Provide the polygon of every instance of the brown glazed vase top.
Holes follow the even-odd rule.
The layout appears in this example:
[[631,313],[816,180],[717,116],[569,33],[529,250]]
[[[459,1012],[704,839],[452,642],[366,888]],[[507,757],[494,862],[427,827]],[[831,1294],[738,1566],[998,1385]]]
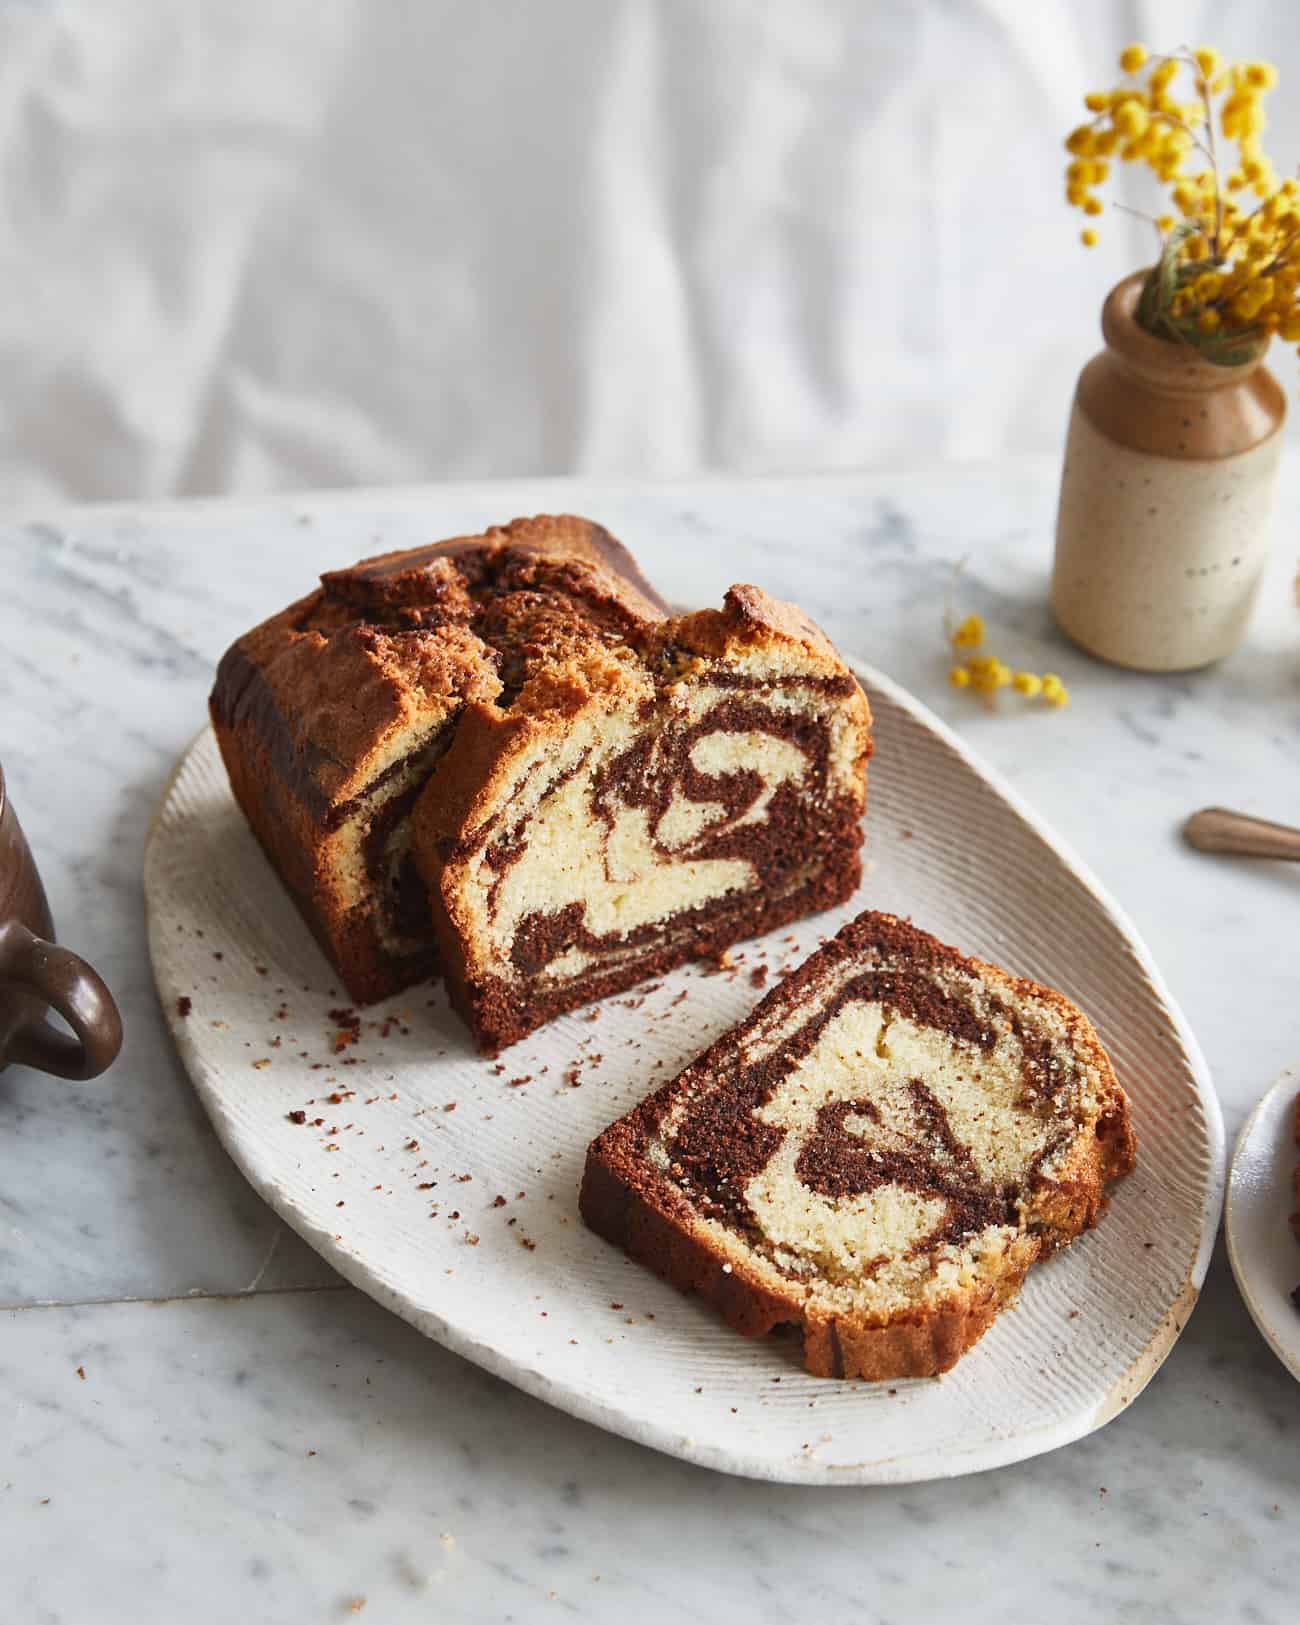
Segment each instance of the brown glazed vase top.
[[1086,365],[1078,380],[1067,442],[1057,526],[1051,606],[1064,633],[1088,652],[1122,666],[1147,671],[1193,670],[1232,652],[1245,634],[1267,554],[1269,521],[1286,404],[1282,389],[1262,363],[1266,342],[1238,365],[1216,366],[1185,341],[1158,337],[1140,328],[1135,317],[1146,272],[1137,272],[1117,285],[1104,303],[1101,324],[1107,347]]
[[1174,459],[1198,460],[1231,456],[1255,447],[1279,428],[1286,413],[1285,397],[1275,378],[1261,365],[1267,345],[1261,343],[1251,359],[1232,367],[1209,362],[1188,344],[1155,336],[1137,324],[1137,307],[1148,272],[1138,271],[1118,284],[1104,302],[1101,325],[1107,348],[1089,362],[1079,378],[1077,402],[1096,428],[1113,440],[1133,450]]
[[[3,773],[0,768],[0,1071],[11,1061],[72,1079],[89,1079],[107,1070],[120,1051],[122,1036],[120,1015],[109,991],[93,969],[76,954],[56,944],[48,902],[28,844],[7,795]],[[57,1030],[45,1017],[51,1005],[69,1025],[72,1035]]]

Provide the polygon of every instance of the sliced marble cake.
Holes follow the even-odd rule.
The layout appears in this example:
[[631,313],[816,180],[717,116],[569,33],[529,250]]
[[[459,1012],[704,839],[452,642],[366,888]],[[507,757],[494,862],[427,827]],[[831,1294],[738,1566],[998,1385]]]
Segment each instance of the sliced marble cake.
[[1064,995],[962,955],[894,916],[866,912],[846,927],[681,1074],[604,1132],[589,1148],[581,1194],[585,1223],[677,1287],[703,1296],[740,1332],[755,1336],[790,1322],[802,1329],[805,1363],[813,1374],[884,1380],[937,1374],[951,1367],[1015,1296],[1030,1265],[1093,1226],[1106,1208],[1106,1184],[1130,1172],[1136,1152],[1127,1099],[1090,1022]]
[[494,1050],[560,1010],[631,984],[643,975],[847,897],[857,883],[870,715],[858,685],[825,640],[798,612],[751,587],[732,588],[723,610],[673,617],[620,542],[586,519],[542,516],[325,573],[319,588],[239,639],[221,660],[209,709],[235,796],[272,862],[356,1002],[373,1002],[445,968],[453,994],[484,1048]]
[[729,590],[723,608],[663,619],[608,637],[562,600],[518,607],[529,628],[509,701],[471,701],[464,707],[454,741],[416,807],[412,850],[428,885],[449,991],[485,1050],[494,1052],[561,1012],[848,898],[858,883],[871,715],[864,694],[828,641],[800,612],[748,585]]

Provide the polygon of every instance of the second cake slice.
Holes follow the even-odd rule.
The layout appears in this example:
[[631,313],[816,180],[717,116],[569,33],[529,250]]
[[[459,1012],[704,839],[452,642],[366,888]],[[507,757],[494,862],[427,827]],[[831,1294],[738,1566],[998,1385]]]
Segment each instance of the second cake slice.
[[801,1328],[806,1365],[814,1374],[882,1379],[934,1375],[950,1367],[1015,1295],[1030,1264],[1094,1225],[1106,1206],[1106,1184],[1130,1171],[1135,1151],[1126,1098],[1088,1019],[1063,995],[962,955],[891,915],[867,913],[852,922],[763,1000],[752,1016],[598,1138],[589,1149],[580,1206],[587,1224],[673,1284],[708,1299],[739,1332],[758,1336],[783,1323]]
[[452,997],[485,1049],[493,1053],[562,1011],[847,898],[857,885],[871,714],[857,682],[822,634],[800,612],[748,585],[731,588],[722,607],[648,624],[636,638],[603,641],[572,635],[563,615],[543,597],[512,606],[521,685],[507,704],[471,701],[463,710],[454,743],[414,811],[413,851],[430,893],[443,967]]

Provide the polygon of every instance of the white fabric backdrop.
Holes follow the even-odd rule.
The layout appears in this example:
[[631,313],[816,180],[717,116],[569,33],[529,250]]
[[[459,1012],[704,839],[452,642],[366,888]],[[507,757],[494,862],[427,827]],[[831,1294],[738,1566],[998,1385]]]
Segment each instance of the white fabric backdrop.
[[[1084,0],[222,0],[0,0],[0,501],[34,503],[564,471],[666,475],[702,470],[804,470],[1058,448],[1076,370],[1097,345],[1097,310],[1108,285],[1150,253],[1147,229],[1118,215],[1103,220],[1103,248],[1086,254],[1062,198],[1062,141],[1086,88],[1112,79],[1115,52],[1132,37],[1272,57],[1284,70],[1270,134],[1280,168],[1300,157],[1300,10],[1287,0],[1185,5]],[[1297,364],[1284,352],[1276,364],[1289,387]]]

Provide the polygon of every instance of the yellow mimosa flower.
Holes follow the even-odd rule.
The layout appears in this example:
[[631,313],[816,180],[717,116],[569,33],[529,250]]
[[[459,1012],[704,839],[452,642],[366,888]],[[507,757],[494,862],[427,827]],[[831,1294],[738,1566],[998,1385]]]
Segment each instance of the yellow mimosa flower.
[[972,614],[964,619],[952,634],[951,643],[956,648],[977,648],[984,640],[984,623],[979,615]]

